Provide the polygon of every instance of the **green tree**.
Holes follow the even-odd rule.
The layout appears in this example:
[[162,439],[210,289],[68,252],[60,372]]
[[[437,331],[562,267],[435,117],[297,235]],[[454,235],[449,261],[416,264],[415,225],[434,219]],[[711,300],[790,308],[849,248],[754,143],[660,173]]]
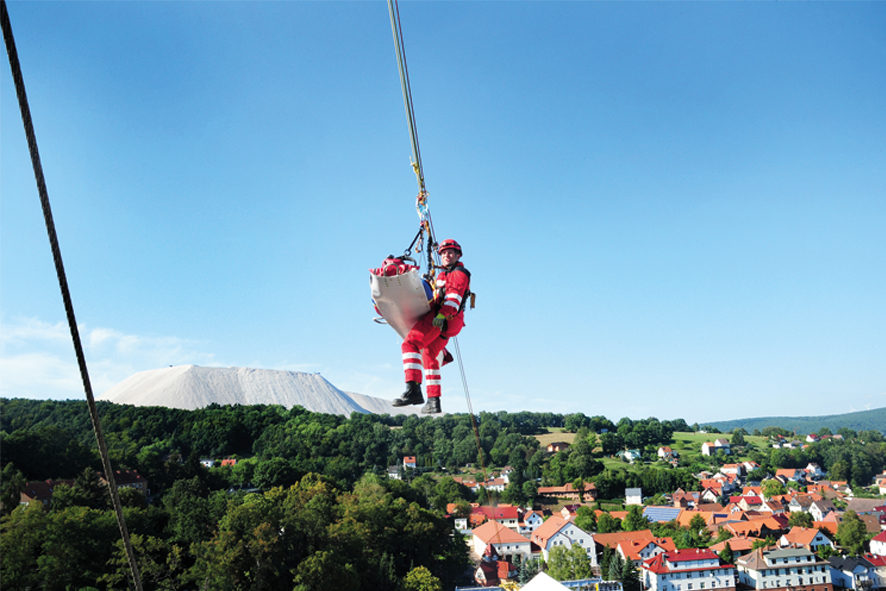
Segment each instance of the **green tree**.
[[100,511],[86,507],[75,506],[50,513],[44,540],[40,555],[37,560],[41,589],[53,590],[80,589],[92,586],[105,572],[107,563],[113,555],[113,541],[120,535],[114,514],[110,511]]
[[842,522],[838,525],[837,538],[843,549],[851,555],[859,555],[863,553],[864,545],[868,538],[867,531],[864,522],[860,519],[855,511],[850,509],[845,512]]
[[17,469],[13,463],[10,462],[5,465],[0,473],[0,514],[7,515],[20,504],[21,493],[25,490],[26,480],[22,472]]
[[793,527],[802,527],[809,528],[813,527],[814,520],[812,514],[802,511],[794,511],[789,513],[789,525]]
[[579,528],[587,532],[593,532],[597,530],[597,522],[595,513],[588,505],[581,505],[576,509],[575,525]]
[[618,552],[614,552],[608,564],[608,580],[621,581],[625,570],[625,562]]
[[333,589],[356,589],[360,587],[360,578],[353,565],[342,561],[334,550],[319,550],[309,556],[296,567],[294,591],[327,591]]
[[647,529],[649,528],[649,521],[643,514],[643,507],[638,505],[631,505],[628,510],[627,514],[621,525],[622,529],[625,531],[637,531]]
[[413,569],[409,572],[404,580],[403,587],[404,591],[442,591],[442,582],[436,577],[424,566],[420,566]]
[[578,544],[574,544],[570,547],[569,554],[572,565],[572,579],[581,579],[590,578],[593,574],[593,568],[589,557],[584,547]]
[[[185,573],[185,553],[180,546],[171,545],[162,538],[132,534],[130,538],[134,550],[143,587],[160,591],[176,591],[186,586],[182,577]],[[107,585],[108,591],[129,591],[131,573],[128,559],[122,539],[115,541],[116,555],[108,561],[108,568],[98,581]]]
[[41,554],[41,549],[46,539],[49,519],[41,503],[37,501],[33,501],[26,506],[0,519],[0,584],[4,590],[23,590],[39,588],[41,580],[38,573],[38,559]]
[[613,533],[621,530],[621,525],[620,520],[614,518],[608,513],[603,512],[597,519],[597,533]]
[[637,569],[631,560],[625,560],[623,563],[620,578],[624,591],[640,591],[641,587],[641,580]]
[[764,498],[769,499],[778,495],[783,495],[787,493],[787,489],[782,482],[776,479],[767,479],[762,484],[762,493]]
[[554,546],[549,552],[547,560],[547,574],[556,580],[561,581],[572,579],[572,561],[568,551],[565,546]]
[[734,564],[734,554],[730,545],[727,541],[723,550],[719,554],[720,559],[724,561],[727,564]]
[[541,570],[541,559],[537,558],[530,558],[520,561],[520,566],[518,576],[519,582],[524,585],[534,578]]

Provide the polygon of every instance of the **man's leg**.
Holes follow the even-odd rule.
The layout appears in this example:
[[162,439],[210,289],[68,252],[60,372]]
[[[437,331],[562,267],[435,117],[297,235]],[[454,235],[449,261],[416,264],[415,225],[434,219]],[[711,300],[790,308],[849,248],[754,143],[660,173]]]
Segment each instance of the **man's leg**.
[[428,401],[426,405],[422,409],[422,413],[429,414],[438,414],[442,412],[440,403],[441,391],[441,374],[440,372],[442,352],[448,340],[438,336],[426,345],[422,352],[422,362],[425,372]]
[[428,342],[438,338],[440,330],[432,325],[433,318],[432,314],[426,314],[412,328],[403,342],[401,348],[406,386],[406,390],[402,396],[394,400],[392,404],[397,407],[401,406],[422,404],[424,400],[421,391],[422,374],[423,370],[422,357],[422,351]]

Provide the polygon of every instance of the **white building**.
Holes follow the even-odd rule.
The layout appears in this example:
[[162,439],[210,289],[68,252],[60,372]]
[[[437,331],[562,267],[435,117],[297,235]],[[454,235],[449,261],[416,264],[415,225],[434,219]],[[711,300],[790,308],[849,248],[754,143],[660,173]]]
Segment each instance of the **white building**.
[[828,562],[820,561],[810,550],[803,548],[785,548],[770,550],[760,548],[747,555],[741,557],[736,560],[740,583],[757,589],[786,590],[795,589],[799,587],[808,588],[820,584],[826,589],[832,588],[831,570]]
[[578,527],[572,522],[557,516],[552,516],[532,533],[531,541],[541,548],[544,559],[547,560],[551,549],[557,546],[563,546],[568,550],[574,545],[578,545],[584,548],[593,566],[597,566],[596,548],[593,536]]
[[642,567],[643,571],[642,576],[645,587],[651,591],[683,591],[703,589],[714,589],[732,591],[736,589],[737,578],[734,566],[723,562],[714,552],[706,549],[686,549],[670,551],[659,555],[643,563]]

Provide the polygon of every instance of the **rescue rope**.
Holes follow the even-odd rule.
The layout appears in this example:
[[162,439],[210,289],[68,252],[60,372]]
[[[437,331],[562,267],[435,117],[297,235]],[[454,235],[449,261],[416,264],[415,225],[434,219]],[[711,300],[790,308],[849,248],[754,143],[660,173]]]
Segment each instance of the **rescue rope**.
[[412,166],[417,178],[419,189],[419,197],[426,194],[424,176],[420,153],[417,131],[414,118],[414,112],[411,91],[405,57],[405,46],[402,40],[402,29],[400,25],[399,6],[395,0],[388,0],[389,15],[390,15],[402,90],[408,123],[413,154]]
[[132,545],[130,540],[114,475],[96,407],[70,294],[50,206],[49,199],[20,65],[9,19],[6,0],[0,0],[0,22],[9,60],[25,131],[51,249],[77,359],[93,426],[121,535],[124,544],[135,589],[141,591],[142,585]]
[[[428,202],[428,193],[426,189],[423,169],[414,114],[414,110],[403,41],[397,0],[387,0],[395,45],[398,66],[413,154],[412,166],[418,181],[419,193],[416,199],[416,208],[419,215],[421,229],[410,247],[414,245],[424,231],[428,232],[427,254],[428,258],[428,271],[424,278],[432,280],[435,274],[435,267],[439,267],[439,256],[436,252],[437,244]],[[457,337],[452,337],[472,425],[478,450],[478,454],[485,485],[489,485],[482,443],[472,405]],[[495,536],[500,548],[502,543],[499,529]],[[488,486],[485,486],[488,503],[492,509]]]

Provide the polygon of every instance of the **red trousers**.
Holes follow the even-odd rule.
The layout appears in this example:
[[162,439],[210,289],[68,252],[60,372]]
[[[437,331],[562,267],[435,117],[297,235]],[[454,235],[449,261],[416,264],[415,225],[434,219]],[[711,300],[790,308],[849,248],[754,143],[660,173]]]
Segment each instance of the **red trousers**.
[[442,352],[450,337],[457,335],[464,326],[463,314],[459,314],[447,320],[444,330],[434,327],[433,321],[437,313],[433,310],[423,316],[411,329],[401,346],[404,367],[405,381],[422,382],[422,370],[427,379],[426,386],[426,393],[428,398],[441,397],[441,376],[440,372]]

